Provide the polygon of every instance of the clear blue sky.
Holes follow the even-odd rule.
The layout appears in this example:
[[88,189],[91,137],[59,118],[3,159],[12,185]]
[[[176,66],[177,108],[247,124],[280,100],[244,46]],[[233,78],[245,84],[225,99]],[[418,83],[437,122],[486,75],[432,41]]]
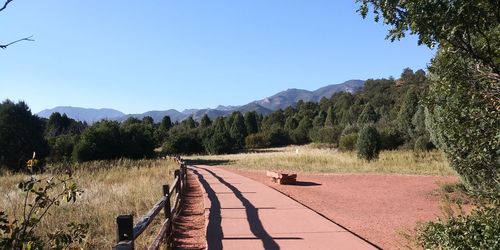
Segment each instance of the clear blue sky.
[[246,1],[224,0],[166,0],[132,1],[128,0],[44,1],[14,0],[0,15],[0,44],[33,34],[36,42],[22,42],[0,51],[0,99],[25,100],[35,113],[46,108],[64,105],[97,108],[114,108],[127,113],[140,113],[150,110],[155,110],[215,107],[219,104],[228,105],[241,105],[288,88],[316,89],[323,86],[348,80],[399,76],[403,68],[425,69],[434,52],[425,47],[419,47],[414,37],[393,43],[385,40],[386,28],[370,19],[363,20],[356,12],[357,6],[354,1],[308,0],[250,0]]

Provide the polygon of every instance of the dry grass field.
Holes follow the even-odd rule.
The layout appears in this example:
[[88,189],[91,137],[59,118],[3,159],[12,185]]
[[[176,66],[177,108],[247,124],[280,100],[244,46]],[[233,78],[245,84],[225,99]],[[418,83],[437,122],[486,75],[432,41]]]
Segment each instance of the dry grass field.
[[[135,222],[152,207],[162,194],[162,185],[172,182],[173,171],[178,168],[178,164],[171,160],[116,160],[114,161],[100,161],[77,164],[73,166],[75,170],[73,176],[80,188],[84,190],[83,195],[73,204],[64,204],[53,210],[51,214],[47,216],[38,229],[42,234],[54,231],[58,227],[64,227],[68,222],[83,223],[90,223],[90,229],[84,249],[110,249],[115,242],[116,234],[115,217],[120,214],[133,214]],[[0,177],[0,210],[6,211],[11,215],[22,216],[23,193],[16,186],[21,180],[30,178],[24,174],[7,174]],[[136,242],[137,249],[142,249],[153,237],[159,227],[159,223],[151,225]],[[42,178],[48,174],[37,176]],[[164,218],[160,214],[157,218]]]
[[424,175],[456,175],[441,152],[435,151],[423,153],[415,153],[412,151],[385,151],[381,152],[378,160],[370,162],[358,159],[355,152],[341,152],[333,148],[321,147],[313,144],[302,146],[290,146],[282,148],[265,149],[247,153],[209,156],[192,156],[187,159],[203,163],[225,165],[241,169],[268,170],[272,169],[308,173],[390,173]]

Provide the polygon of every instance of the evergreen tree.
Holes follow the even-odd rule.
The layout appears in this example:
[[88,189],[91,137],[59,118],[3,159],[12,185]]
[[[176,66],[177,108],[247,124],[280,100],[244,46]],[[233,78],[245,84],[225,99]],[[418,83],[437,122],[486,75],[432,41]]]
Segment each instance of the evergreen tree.
[[296,129],[291,133],[292,141],[297,144],[302,144],[310,142],[310,140],[309,133],[313,126],[310,118],[306,117],[303,117]]
[[252,112],[247,112],[244,117],[246,129],[248,134],[253,134],[258,132],[258,114],[254,111],[250,111]]
[[262,130],[266,131],[270,131],[274,129],[283,129],[285,121],[285,117],[283,113],[283,110],[279,110],[275,111],[264,118],[262,122]]
[[211,126],[212,122],[208,116],[207,114],[204,114],[200,121],[199,127],[202,128],[207,128]]
[[337,123],[337,119],[335,114],[334,109],[333,107],[329,107],[327,113],[327,117],[326,115],[324,126],[327,127],[334,127]]
[[292,131],[297,128],[299,124],[296,118],[292,116],[290,118],[289,116],[286,120],[284,128],[287,131]]
[[318,129],[323,127],[325,123],[326,115],[326,113],[321,110],[320,110],[317,116],[314,118],[313,123],[313,127],[318,128]]
[[203,144],[207,153],[212,154],[217,154],[230,153],[233,148],[233,142],[231,137],[226,126],[224,118],[220,117],[215,120],[215,121],[206,138],[204,139]]
[[245,144],[245,138],[247,135],[247,133],[244,119],[240,112],[235,112],[233,122],[230,129],[230,135],[233,140],[235,149],[240,149],[244,148]]
[[411,89],[407,91],[399,112],[397,120],[398,122],[398,126],[401,132],[407,135],[407,140],[410,140],[410,136],[413,132],[414,128],[412,123],[412,119],[415,114],[417,110],[418,104],[418,98],[414,91]]
[[192,129],[196,127],[197,125],[192,116],[189,116],[189,117],[182,121],[181,124],[184,128],[188,129]]
[[356,147],[358,152],[358,158],[363,159],[370,161],[378,158],[379,153],[380,149],[380,137],[378,132],[376,128],[372,124],[368,124],[363,127],[360,132],[358,136]]
[[400,78],[405,84],[412,83],[413,83],[415,79],[415,75],[412,69],[408,68],[405,68],[402,73]]
[[171,119],[168,115],[167,115],[163,117],[159,127],[160,130],[163,131],[167,132],[173,125]]
[[150,116],[145,116],[144,118],[143,116],[142,122],[144,125],[149,126],[154,126],[154,119]]
[[373,107],[369,102],[368,104],[366,104],[362,112],[358,118],[357,123],[360,127],[366,124],[373,124],[378,121],[378,116]]
[[61,115],[59,112],[55,112],[50,115],[50,116],[48,121],[46,125],[45,134],[48,136],[57,136],[62,134],[67,133],[70,128],[72,122],[70,118],[68,118],[66,114]]

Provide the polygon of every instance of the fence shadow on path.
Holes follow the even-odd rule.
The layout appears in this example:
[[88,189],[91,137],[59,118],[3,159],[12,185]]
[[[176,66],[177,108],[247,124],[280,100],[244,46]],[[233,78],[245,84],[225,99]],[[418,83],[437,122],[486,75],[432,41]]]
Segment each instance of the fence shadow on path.
[[220,202],[214,190],[210,186],[210,185],[200,173],[193,166],[191,169],[198,178],[200,182],[204,188],[211,202],[211,205],[209,211],[208,226],[207,224],[206,234],[208,249],[222,249],[222,243],[223,233],[221,225],[222,218],[221,215],[221,207]]
[[[223,249],[216,247],[218,243],[220,247],[222,239],[227,240],[234,240],[257,239],[262,241],[263,248],[273,250],[280,249],[279,245],[276,243],[275,239],[280,240],[301,240],[304,238],[296,237],[277,237],[273,238],[264,228],[258,214],[259,207],[257,208],[247,199],[244,196],[237,188],[212,171],[206,168],[194,166],[190,166],[194,169],[200,169],[206,171],[231,190],[238,199],[240,200],[244,207],[251,232],[256,237],[230,237],[224,238],[223,233],[217,234],[213,231],[211,235],[217,238],[210,238],[208,234],[210,230],[222,230],[220,224],[221,222],[220,203],[215,194],[214,190],[210,187],[208,183],[198,171],[194,170],[199,177],[200,181],[204,187],[212,203],[210,210],[209,221],[207,229],[207,242],[210,249]],[[215,213],[213,222],[211,221],[212,213],[213,211]]]

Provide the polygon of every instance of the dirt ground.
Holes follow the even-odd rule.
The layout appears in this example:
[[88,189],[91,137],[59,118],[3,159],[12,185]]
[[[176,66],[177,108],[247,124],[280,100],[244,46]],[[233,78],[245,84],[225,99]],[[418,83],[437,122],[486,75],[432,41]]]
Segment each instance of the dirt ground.
[[223,167],[226,169],[266,184],[307,206],[331,220],[384,249],[401,249],[406,242],[400,232],[411,232],[419,221],[426,221],[433,220],[441,215],[440,202],[440,196],[437,190],[441,184],[457,182],[459,178],[451,176],[420,176],[377,174],[332,174],[328,175],[312,174],[298,174],[298,185],[278,185],[269,180],[264,171],[258,171],[238,170],[233,168]]
[[188,174],[188,179],[186,192],[184,201],[182,205],[182,210],[174,225],[174,235],[173,248],[176,249],[207,249],[205,226],[205,212],[203,190],[196,176],[189,171]]

